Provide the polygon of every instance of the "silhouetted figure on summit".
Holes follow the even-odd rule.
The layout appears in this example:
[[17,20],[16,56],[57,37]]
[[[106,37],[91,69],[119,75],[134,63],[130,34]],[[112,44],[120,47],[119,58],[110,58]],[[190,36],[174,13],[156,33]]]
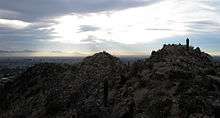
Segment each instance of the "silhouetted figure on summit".
[[187,52],[189,49],[189,37],[188,39],[187,37],[186,42]]

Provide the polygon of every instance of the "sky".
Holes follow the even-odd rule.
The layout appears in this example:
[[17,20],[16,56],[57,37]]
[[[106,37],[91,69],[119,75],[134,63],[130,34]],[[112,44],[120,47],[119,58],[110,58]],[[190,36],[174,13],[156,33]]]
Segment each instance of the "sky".
[[151,51],[160,49],[165,44],[172,43],[176,44],[180,43],[184,44],[187,37],[189,37],[192,46],[199,47],[204,51],[212,55],[220,55],[220,0],[18,0],[0,0],[0,56],[79,56],[90,55],[104,50],[114,55],[149,55]]

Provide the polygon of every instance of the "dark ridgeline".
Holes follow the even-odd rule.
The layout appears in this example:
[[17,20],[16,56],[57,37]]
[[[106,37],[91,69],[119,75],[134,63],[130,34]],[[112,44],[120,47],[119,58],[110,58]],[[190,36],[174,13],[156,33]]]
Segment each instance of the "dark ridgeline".
[[212,57],[199,49],[189,46],[189,40],[187,37],[186,45],[164,45],[162,49],[152,52],[150,58],[136,61],[127,65],[123,63],[117,58],[105,52],[101,52],[85,58],[82,62],[74,65],[66,64],[38,64],[28,69],[18,77],[7,82],[0,80],[0,90],[1,94],[0,99],[0,118],[52,118],[56,117],[63,118],[147,118],[196,118],[201,117],[210,118],[219,117],[220,105],[220,73],[220,64],[211,62]]

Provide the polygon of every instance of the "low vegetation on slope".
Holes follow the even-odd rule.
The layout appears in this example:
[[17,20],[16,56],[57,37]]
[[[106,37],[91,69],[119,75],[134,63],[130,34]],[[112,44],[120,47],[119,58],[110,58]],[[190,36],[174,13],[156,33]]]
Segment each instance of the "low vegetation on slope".
[[[198,48],[194,49],[193,46],[186,50],[186,46],[180,45],[165,45],[162,49],[153,52],[149,59],[139,60],[131,64],[124,64],[117,58],[105,52],[101,52],[86,58],[80,63],[74,65],[62,64],[52,64],[46,63],[42,64],[38,64],[30,68],[16,79],[1,86],[0,90],[1,94],[0,99],[0,117],[5,118],[71,118],[158,118],[196,118],[200,117],[209,118],[219,117],[220,103],[220,87],[219,64],[211,62],[211,56],[203,52]],[[108,94],[107,99],[104,96],[106,89]],[[107,89],[105,84],[106,80],[108,84]]]

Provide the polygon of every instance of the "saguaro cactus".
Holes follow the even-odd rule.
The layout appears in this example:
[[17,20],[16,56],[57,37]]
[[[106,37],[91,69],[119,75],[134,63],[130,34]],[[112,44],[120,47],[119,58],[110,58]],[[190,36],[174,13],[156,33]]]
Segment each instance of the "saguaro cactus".
[[104,106],[107,107],[108,102],[107,104],[108,100],[108,80],[106,78],[104,81],[104,97],[103,102],[104,100]]
[[134,114],[135,108],[135,103],[133,98],[131,102],[129,105],[129,114],[130,112],[129,118],[134,118],[134,116],[135,112]]
[[187,37],[186,41],[186,45],[188,51],[189,49],[189,39]]
[[72,118],[78,118],[77,111],[75,109],[74,112],[72,116]]

